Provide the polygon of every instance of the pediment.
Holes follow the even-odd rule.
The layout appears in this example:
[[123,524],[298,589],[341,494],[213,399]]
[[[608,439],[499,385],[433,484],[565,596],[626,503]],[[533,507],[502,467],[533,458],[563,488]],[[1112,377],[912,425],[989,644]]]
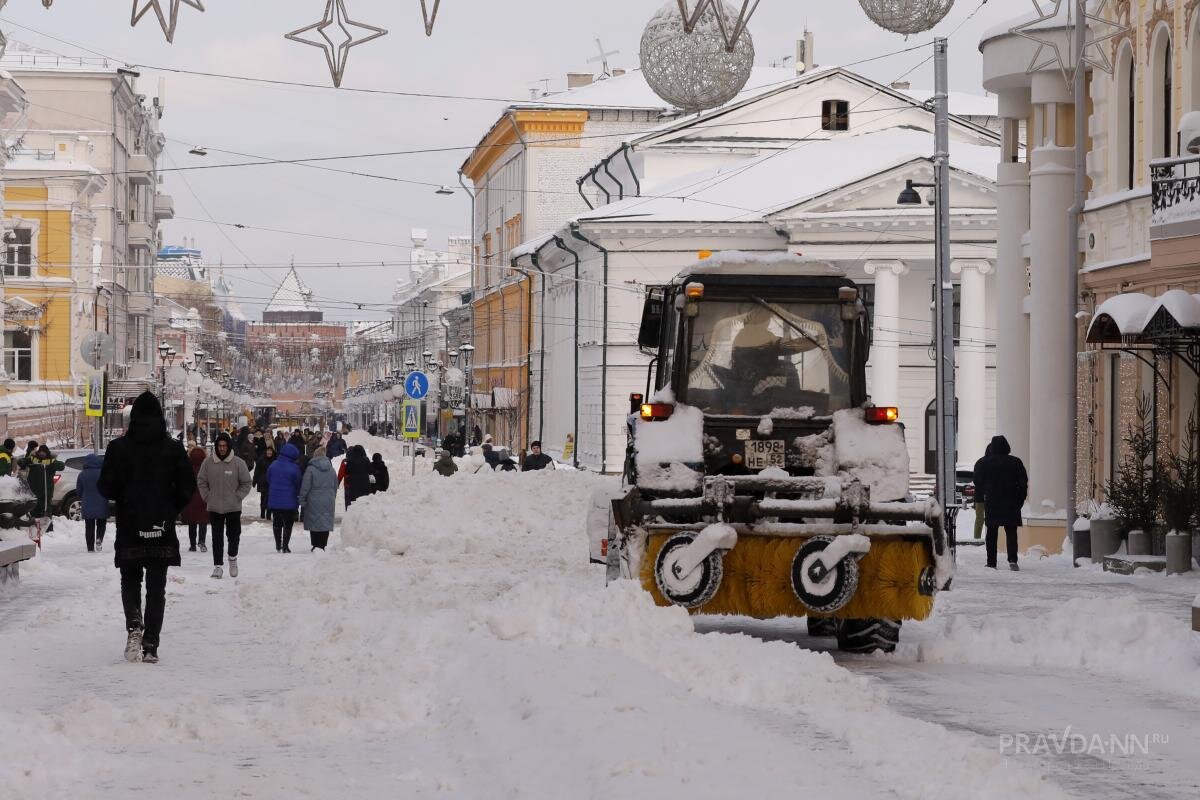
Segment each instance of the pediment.
[[[783,223],[808,217],[815,214],[902,211],[905,207],[897,205],[897,199],[909,180],[919,183],[934,183],[934,168],[928,160],[916,160],[850,183],[787,208],[778,209],[769,216],[770,220]],[[995,182],[976,174],[951,168],[951,202],[954,209],[996,209]],[[920,189],[926,199],[932,196],[932,189]]]

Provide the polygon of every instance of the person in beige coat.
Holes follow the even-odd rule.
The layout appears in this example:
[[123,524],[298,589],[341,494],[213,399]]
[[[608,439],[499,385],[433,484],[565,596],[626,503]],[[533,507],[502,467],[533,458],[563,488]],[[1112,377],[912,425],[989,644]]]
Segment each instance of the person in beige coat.
[[198,489],[206,505],[211,523],[214,564],[213,578],[221,579],[223,572],[225,542],[228,538],[229,572],[231,577],[238,577],[237,557],[240,543],[242,506],[252,487],[252,479],[246,463],[234,452],[230,435],[223,433],[217,437],[212,456],[205,460],[196,477]]

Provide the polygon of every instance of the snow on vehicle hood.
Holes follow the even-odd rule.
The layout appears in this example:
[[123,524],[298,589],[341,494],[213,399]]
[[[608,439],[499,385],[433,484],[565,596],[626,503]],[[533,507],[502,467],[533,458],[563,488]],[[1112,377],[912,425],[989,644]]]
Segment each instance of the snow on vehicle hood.
[[863,409],[853,409],[835,412],[833,420],[833,441],[836,466],[839,476],[857,479],[870,487],[872,501],[899,501],[905,499],[908,493],[910,476],[910,461],[902,427],[898,425],[873,425],[866,423]]
[[704,461],[703,444],[704,414],[699,408],[680,404],[675,406],[673,414],[669,419],[661,421],[648,421],[638,418],[635,423],[635,440],[638,464],[655,465],[667,463],[700,463]]

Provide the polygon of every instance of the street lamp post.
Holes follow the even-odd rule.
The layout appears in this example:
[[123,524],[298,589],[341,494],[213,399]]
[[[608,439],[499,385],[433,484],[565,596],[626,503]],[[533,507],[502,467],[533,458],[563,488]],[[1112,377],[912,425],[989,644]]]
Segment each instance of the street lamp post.
[[935,81],[934,109],[935,113],[935,153],[933,157],[935,180],[932,184],[909,181],[897,201],[899,205],[919,205],[922,201],[917,188],[933,188],[935,192],[935,307],[936,329],[935,335],[937,482],[937,498],[943,510],[950,541],[954,541],[954,526],[957,509],[956,488],[957,430],[953,304],[953,288],[950,265],[951,247],[950,226],[948,69],[948,39],[937,37],[934,41]]
[[469,441],[468,437],[471,431],[469,423],[469,417],[472,400],[473,381],[472,376],[472,360],[475,347],[468,341],[464,341],[460,347],[463,369],[465,376],[465,385],[463,403],[463,432],[464,454]]

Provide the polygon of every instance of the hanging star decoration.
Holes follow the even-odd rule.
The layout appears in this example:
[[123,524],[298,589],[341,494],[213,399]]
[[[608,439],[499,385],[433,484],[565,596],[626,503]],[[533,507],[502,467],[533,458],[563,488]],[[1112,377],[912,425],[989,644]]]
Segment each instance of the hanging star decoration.
[[[346,0],[327,0],[324,16],[321,20],[313,24],[284,35],[286,39],[322,49],[335,87],[340,88],[351,48],[387,35],[388,31],[382,28],[354,21],[349,16],[345,6]],[[332,28],[341,33],[336,44],[328,31]],[[315,31],[319,38],[304,38],[304,35]],[[368,33],[356,38],[352,29]]]
[[168,42],[172,44],[176,30],[181,6],[185,4],[202,12],[206,11],[201,0],[170,0],[170,14],[164,12],[162,5],[163,0],[134,0],[131,21],[131,26],[136,26],[145,15],[153,9]]
[[431,11],[427,4],[427,0],[421,0],[421,7],[427,36],[432,36],[433,29],[435,24],[440,5],[441,0],[433,0]]
[[[1080,67],[1088,66],[1112,74],[1113,66],[1110,58],[1101,45],[1126,34],[1131,29],[1118,22],[1106,19],[1104,15],[1110,0],[1102,0],[1090,13],[1085,2],[1078,0],[1054,0],[1049,4],[1036,0],[1031,0],[1036,13],[1035,18],[1010,29],[1011,34],[1030,40],[1038,45],[1027,68],[1029,74],[1057,65],[1068,87],[1072,88]],[[1074,56],[1076,47],[1074,24],[1077,3],[1088,23],[1088,36],[1083,45],[1081,63],[1075,64]],[[1046,25],[1061,16],[1064,2],[1066,6],[1065,22],[1061,25]],[[1062,38],[1064,34],[1067,49],[1071,55],[1067,58],[1062,51]]]

